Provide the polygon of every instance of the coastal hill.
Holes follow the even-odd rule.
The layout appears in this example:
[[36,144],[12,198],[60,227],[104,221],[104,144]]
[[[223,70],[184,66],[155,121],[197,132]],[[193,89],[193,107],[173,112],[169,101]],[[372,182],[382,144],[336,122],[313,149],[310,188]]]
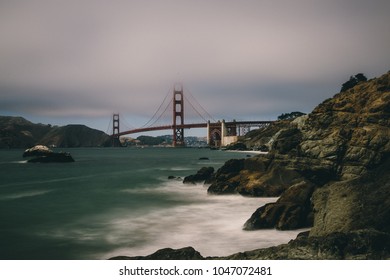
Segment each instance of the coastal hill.
[[[229,161],[206,180],[210,183],[208,193],[218,195],[237,193],[248,196],[280,196],[276,202],[267,204],[258,208],[247,221],[243,221],[244,230],[258,230],[268,228],[275,228],[280,230],[301,229],[306,231],[287,244],[235,254],[221,259],[390,259],[390,71],[380,77],[366,81],[360,81],[354,86],[341,92],[319,104],[311,113],[273,128],[274,136],[269,129],[261,140],[261,132],[256,137],[256,142],[269,146],[270,153],[246,159],[235,159]],[[203,258],[192,248],[185,248],[174,251],[163,249],[150,256],[137,258],[155,258],[166,259],[171,258],[196,259]]]
[[110,140],[108,135],[101,131],[90,128],[84,125],[68,125],[63,127],[40,124],[35,124],[21,117],[0,116],[0,148],[28,148],[38,144],[49,146],[54,146],[63,148],[68,147],[98,147],[108,145]]

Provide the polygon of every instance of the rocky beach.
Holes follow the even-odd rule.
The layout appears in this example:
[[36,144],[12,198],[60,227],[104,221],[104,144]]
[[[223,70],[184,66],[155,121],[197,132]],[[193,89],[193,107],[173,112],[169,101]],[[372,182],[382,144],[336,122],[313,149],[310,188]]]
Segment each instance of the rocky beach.
[[[208,194],[219,195],[236,193],[246,196],[280,197],[276,202],[267,204],[257,209],[247,221],[243,221],[243,230],[257,230],[275,228],[279,230],[310,229],[288,243],[269,248],[255,250],[212,259],[390,259],[390,80],[390,71],[380,77],[360,82],[352,88],[345,90],[319,104],[309,115],[299,117],[292,121],[277,122],[257,135],[257,141],[269,147],[269,153],[244,159],[232,159],[216,171],[209,168],[202,168],[197,174],[184,178],[184,183],[204,181],[209,185]],[[194,249],[190,247],[176,250],[164,248],[149,256],[143,257],[116,257],[120,259],[205,259]]]

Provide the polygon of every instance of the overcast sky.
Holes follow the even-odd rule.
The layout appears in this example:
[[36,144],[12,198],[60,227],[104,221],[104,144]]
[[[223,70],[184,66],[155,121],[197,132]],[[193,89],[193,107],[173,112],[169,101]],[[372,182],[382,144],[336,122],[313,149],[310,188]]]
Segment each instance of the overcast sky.
[[275,119],[280,113],[295,111],[309,112],[320,102],[338,92],[342,84],[352,75],[363,72],[369,79],[390,71],[390,0],[236,0],[155,0],[65,0],[61,1],[49,0],[0,0],[0,115],[22,116],[36,122],[56,124],[82,123],[106,132],[113,112],[119,112],[128,126],[139,127],[151,117],[175,83],[180,82],[196,99],[215,119],[242,120]]

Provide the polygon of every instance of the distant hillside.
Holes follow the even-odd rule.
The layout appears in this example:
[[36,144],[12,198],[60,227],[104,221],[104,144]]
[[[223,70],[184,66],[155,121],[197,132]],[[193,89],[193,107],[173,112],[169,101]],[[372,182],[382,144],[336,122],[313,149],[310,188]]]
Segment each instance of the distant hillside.
[[43,145],[51,146],[49,145],[54,145],[58,147],[89,147],[106,146],[111,138],[108,135],[101,131],[94,129],[92,129],[84,125],[68,125],[61,127],[55,127],[50,130],[40,141]]
[[59,147],[90,147],[107,146],[110,139],[108,135],[101,131],[94,129],[92,129],[84,125],[69,125],[61,127],[41,124],[35,124],[21,117],[16,117],[0,116],[0,148],[28,148],[35,145],[40,144],[51,146],[52,145]]

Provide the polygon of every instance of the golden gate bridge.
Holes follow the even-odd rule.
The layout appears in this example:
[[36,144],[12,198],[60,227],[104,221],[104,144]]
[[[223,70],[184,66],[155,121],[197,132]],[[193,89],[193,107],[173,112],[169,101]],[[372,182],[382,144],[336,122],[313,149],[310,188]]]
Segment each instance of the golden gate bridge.
[[[163,107],[169,95],[166,96],[150,120],[143,127],[120,131],[120,115],[117,113],[113,114],[112,121],[112,133],[111,137],[113,146],[120,146],[120,136],[152,131],[172,130],[173,142],[173,147],[185,147],[184,130],[194,128],[207,128],[207,144],[212,147],[218,147],[225,146],[237,141],[238,136],[245,131],[249,131],[251,127],[264,128],[274,121],[224,121],[216,121],[196,100],[193,96],[189,93],[198,107],[194,106],[190,100],[184,94],[183,85],[176,85],[173,89],[173,95],[165,107]],[[186,101],[202,120],[202,122],[187,124],[185,122],[184,105]],[[156,125],[168,111],[172,111],[172,123],[168,125]],[[202,115],[200,111],[204,112]]]

